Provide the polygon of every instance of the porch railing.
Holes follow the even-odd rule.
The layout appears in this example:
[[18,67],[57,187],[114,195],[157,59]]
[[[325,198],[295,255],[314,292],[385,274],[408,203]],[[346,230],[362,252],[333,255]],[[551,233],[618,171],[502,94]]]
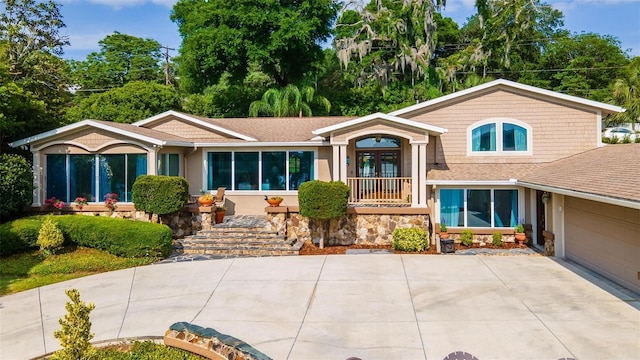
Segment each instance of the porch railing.
[[380,205],[389,204],[411,204],[411,184],[412,182],[410,177],[353,177],[347,179],[347,184],[351,189],[349,204],[376,204]]

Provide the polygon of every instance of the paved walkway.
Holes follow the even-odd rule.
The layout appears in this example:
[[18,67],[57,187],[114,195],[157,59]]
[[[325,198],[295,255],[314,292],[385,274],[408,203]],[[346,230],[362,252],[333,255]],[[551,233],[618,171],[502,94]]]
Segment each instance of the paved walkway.
[[0,298],[0,359],[26,359],[58,349],[59,345],[52,333],[59,327],[57,320],[64,315],[65,289],[78,288],[83,300],[97,304],[91,315],[96,341],[144,336],[162,336],[172,322],[187,321],[241,338],[274,359],[346,359],[353,356],[363,359],[443,359],[452,352],[464,351],[481,359],[640,359],[640,296],[620,288],[572,263],[539,256],[443,256],[363,254],[359,255],[244,258],[159,264],[107,273],[64,282]]

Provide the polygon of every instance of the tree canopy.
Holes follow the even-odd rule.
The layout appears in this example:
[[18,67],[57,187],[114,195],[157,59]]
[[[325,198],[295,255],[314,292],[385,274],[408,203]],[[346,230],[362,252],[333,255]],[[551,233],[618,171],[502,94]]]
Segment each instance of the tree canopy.
[[212,0],[179,0],[173,7],[171,18],[178,26],[182,41],[179,58],[179,72],[184,89],[190,93],[199,92],[209,86],[216,84],[224,73],[228,72],[234,80],[241,80],[245,78],[251,63],[259,64],[262,71],[273,77],[276,83],[283,86],[300,81],[322,55],[320,43],[328,39],[331,33],[331,26],[338,9],[338,4],[331,0],[288,0],[274,1],[270,0],[238,1]]

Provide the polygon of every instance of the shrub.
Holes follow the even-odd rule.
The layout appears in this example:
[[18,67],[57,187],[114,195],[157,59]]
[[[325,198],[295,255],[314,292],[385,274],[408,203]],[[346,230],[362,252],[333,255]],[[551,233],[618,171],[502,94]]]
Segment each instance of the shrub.
[[33,179],[33,174],[30,164],[22,157],[18,155],[8,154],[0,154],[0,199],[3,199],[0,203],[0,218],[6,219],[14,216],[32,203]]
[[[104,250],[115,255],[125,257],[165,257],[169,255],[172,245],[171,229],[164,225],[104,217],[95,217],[75,215],[61,215],[55,217],[60,229],[67,240],[80,246]],[[17,220],[0,225],[0,255],[4,256],[19,253],[37,246],[38,232],[44,219],[41,215]]]
[[471,230],[470,229],[466,229],[462,231],[460,235],[460,240],[463,245],[467,246],[471,246],[473,243],[473,234]]
[[524,226],[520,223],[518,224],[514,227],[514,231],[517,233],[524,233],[525,231]]
[[503,234],[500,232],[494,232],[492,238],[492,244],[495,246],[501,246],[502,244],[502,240]]
[[185,178],[173,176],[165,176],[143,175],[136,179],[132,187],[132,198],[136,209],[149,213],[161,215],[172,213],[182,208],[187,204],[189,197],[189,184]]
[[[322,221],[340,217],[346,213],[350,189],[347,185],[339,181],[324,182],[317,180],[301,183],[298,192],[298,196],[300,211],[299,215]],[[320,242],[320,248],[324,248],[324,222],[321,227]]]
[[47,255],[53,254],[63,246],[64,241],[64,237],[62,232],[57,225],[53,220],[51,216],[45,218],[40,229],[38,237],[37,242],[42,252]]
[[90,341],[95,336],[91,332],[90,312],[96,307],[93,303],[86,304],[80,300],[80,292],[76,289],[70,289],[65,291],[66,295],[72,300],[64,305],[67,313],[64,317],[59,319],[61,329],[54,332],[54,337],[58,339],[63,349],[56,351],[51,358],[63,360],[90,359],[95,351]]
[[396,228],[393,233],[393,249],[401,251],[425,251],[428,247],[428,239],[427,234],[423,229],[417,228]]

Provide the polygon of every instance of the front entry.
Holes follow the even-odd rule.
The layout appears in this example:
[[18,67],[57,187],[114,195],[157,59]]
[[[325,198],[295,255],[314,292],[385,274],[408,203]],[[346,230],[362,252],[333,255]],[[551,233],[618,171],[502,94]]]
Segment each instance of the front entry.
[[403,201],[403,196],[404,186],[409,183],[401,177],[401,159],[400,140],[393,138],[378,136],[359,139],[356,143],[356,168],[357,174],[355,186],[355,192],[360,202],[377,203],[397,203]]
[[358,177],[400,177],[400,150],[356,150]]

